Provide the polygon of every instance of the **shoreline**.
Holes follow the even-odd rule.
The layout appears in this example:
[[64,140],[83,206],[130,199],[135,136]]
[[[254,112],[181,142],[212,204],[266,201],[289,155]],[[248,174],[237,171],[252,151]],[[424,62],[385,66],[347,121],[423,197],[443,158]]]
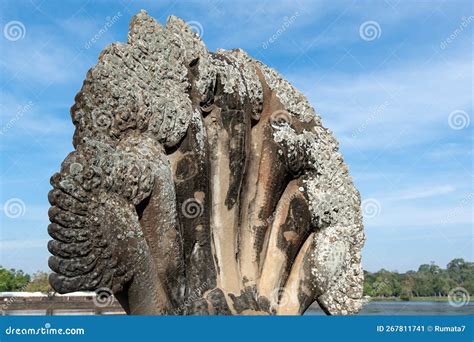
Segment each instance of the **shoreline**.
[[446,302],[450,301],[448,296],[442,297],[437,297],[433,296],[435,297],[412,297],[407,299],[403,299],[400,297],[371,297],[366,300],[369,302],[379,301],[392,302]]

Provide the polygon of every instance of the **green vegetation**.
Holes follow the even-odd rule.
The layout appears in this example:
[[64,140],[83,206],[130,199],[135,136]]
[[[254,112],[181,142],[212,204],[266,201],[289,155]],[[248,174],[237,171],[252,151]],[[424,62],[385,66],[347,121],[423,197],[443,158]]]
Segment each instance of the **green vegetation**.
[[48,273],[39,271],[33,275],[32,279],[28,285],[26,286],[25,291],[34,292],[45,292],[43,293],[53,292],[53,290],[50,285],[48,279]]
[[37,291],[46,293],[52,291],[48,281],[48,273],[39,271],[31,276],[27,274],[23,273],[23,271],[19,270],[12,269],[8,270],[0,266],[0,292],[13,291],[22,291],[35,292]]
[[[391,272],[384,269],[374,273],[364,271],[365,277],[364,290],[364,294],[380,300],[408,300],[431,301],[445,301],[449,292],[456,287],[461,287],[468,291],[470,295],[474,295],[474,263],[460,259],[454,259],[448,264],[446,269],[442,269],[433,263],[421,265],[417,271],[409,271],[405,273]],[[31,276],[15,269],[7,269],[0,267],[0,292],[5,291],[28,291],[53,292],[48,282],[48,274],[45,272],[37,272]]]
[[405,273],[392,272],[382,269],[376,273],[372,273],[365,271],[364,295],[366,295],[380,299],[419,300],[436,300],[440,301],[445,300],[451,290],[457,287],[463,287],[470,295],[474,294],[474,263],[465,261],[464,259],[458,258],[449,262],[446,269],[442,269],[433,263],[421,265],[417,271],[409,271]]
[[30,276],[24,273],[20,269],[20,271],[13,269],[8,270],[4,268],[0,267],[0,291],[23,291],[30,282]]

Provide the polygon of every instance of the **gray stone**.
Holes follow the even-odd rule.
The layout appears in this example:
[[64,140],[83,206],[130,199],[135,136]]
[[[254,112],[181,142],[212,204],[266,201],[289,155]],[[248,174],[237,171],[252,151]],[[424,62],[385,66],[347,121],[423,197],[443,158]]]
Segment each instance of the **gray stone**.
[[54,239],[47,244],[50,251],[51,285],[59,293],[109,288],[129,314],[301,314],[316,300],[327,314],[354,314],[361,308],[363,276],[360,253],[364,240],[359,194],[353,184],[335,139],[303,95],[274,71],[240,50],[209,52],[199,37],[181,19],[170,17],[165,28],[142,11],[132,18],[127,43],[114,43],[103,50],[96,65],[89,72],[71,110],[75,131],[73,141],[75,151],[67,156],[60,171],[51,178],[49,235]]

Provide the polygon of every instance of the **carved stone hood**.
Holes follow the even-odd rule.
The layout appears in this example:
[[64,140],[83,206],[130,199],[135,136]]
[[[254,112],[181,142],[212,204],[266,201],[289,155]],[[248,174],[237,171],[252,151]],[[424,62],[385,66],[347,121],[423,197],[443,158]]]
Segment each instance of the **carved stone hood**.
[[59,172],[51,178],[49,234],[54,238],[49,243],[52,287],[61,293],[83,290],[110,289],[129,314],[301,314],[316,300],[327,314],[352,314],[360,310],[363,281],[360,253],[364,240],[359,197],[338,148],[338,143],[302,94],[270,68],[240,50],[209,52],[199,37],[179,18],[169,17],[165,28],[142,11],[132,18],[127,43],[114,43],[103,50],[96,65],[89,72],[71,110],[75,131],[73,141],[75,150],[66,157]]

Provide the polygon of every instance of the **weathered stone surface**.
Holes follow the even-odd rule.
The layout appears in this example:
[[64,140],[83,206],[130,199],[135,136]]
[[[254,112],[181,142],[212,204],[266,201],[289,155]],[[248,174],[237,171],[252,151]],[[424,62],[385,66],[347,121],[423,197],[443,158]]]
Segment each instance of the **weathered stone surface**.
[[165,28],[142,11],[132,19],[127,43],[113,43],[101,53],[98,64],[89,71],[71,112],[76,129],[73,141],[75,149],[63,162],[60,172],[52,177],[51,204],[49,233],[54,239],[49,243],[52,286],[60,293],[109,287],[130,314],[301,314],[316,300],[328,314],[352,314],[360,310],[363,278],[360,253],[364,240],[359,197],[331,132],[322,126],[321,120],[304,96],[274,71],[240,50],[209,52],[198,36],[179,18],[170,17]]

